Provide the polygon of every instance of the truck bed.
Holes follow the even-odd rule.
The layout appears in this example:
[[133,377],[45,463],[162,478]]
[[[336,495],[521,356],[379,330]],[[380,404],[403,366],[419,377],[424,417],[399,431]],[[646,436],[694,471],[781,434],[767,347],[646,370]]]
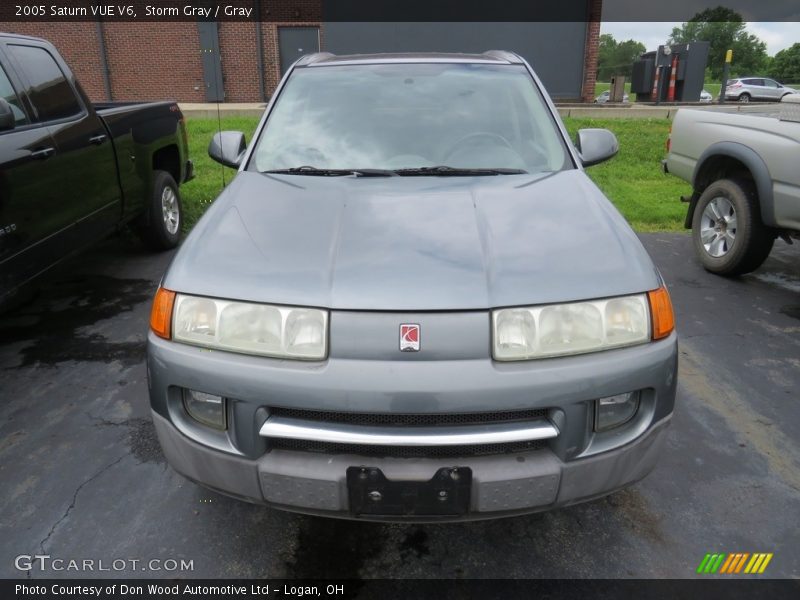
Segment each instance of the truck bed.
[[161,101],[157,102],[115,102],[93,103],[93,107],[108,129],[118,150],[127,150],[129,154],[134,155],[138,151],[131,146],[136,145],[148,144],[163,137],[175,135],[178,131],[178,117],[182,118],[177,103],[170,101]]
[[768,103],[747,105],[743,105],[732,103],[720,105],[719,104],[702,107],[693,107],[690,109],[681,109],[684,110],[696,110],[719,113],[731,113],[755,116],[778,118],[781,113],[781,103]]

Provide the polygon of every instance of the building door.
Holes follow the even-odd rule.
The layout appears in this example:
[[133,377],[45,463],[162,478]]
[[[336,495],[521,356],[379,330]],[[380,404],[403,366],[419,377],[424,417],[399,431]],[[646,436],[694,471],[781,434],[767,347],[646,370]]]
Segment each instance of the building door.
[[278,27],[279,39],[279,44],[281,75],[283,75],[293,63],[303,55],[319,52],[320,48],[319,41],[319,27]]
[[205,96],[207,102],[223,102],[225,97],[218,34],[218,23],[211,21],[198,21],[198,27],[204,78]]

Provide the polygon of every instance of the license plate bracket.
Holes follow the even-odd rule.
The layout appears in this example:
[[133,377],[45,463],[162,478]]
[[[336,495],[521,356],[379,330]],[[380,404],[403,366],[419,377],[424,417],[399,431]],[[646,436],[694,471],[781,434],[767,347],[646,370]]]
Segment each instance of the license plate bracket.
[[472,471],[467,467],[441,467],[429,481],[388,480],[380,468],[363,466],[348,468],[346,472],[350,512],[355,515],[392,516],[461,516],[469,512]]

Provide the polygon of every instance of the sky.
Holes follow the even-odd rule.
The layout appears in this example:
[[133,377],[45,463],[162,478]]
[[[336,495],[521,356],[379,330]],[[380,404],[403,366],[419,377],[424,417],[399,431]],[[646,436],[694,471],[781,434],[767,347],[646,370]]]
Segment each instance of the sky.
[[[681,22],[603,22],[601,26],[601,34],[611,33],[618,42],[632,39],[643,43],[648,51],[656,50],[658,46],[665,43],[673,28],[681,25]],[[759,22],[747,22],[747,31],[755,35],[767,44],[767,53],[771,56],[783,49],[787,48],[800,41],[800,22]]]

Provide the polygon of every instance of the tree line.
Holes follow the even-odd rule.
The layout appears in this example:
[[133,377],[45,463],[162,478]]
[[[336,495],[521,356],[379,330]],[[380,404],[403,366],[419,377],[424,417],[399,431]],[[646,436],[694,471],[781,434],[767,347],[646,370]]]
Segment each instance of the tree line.
[[[796,43],[770,57],[767,53],[766,44],[753,34],[749,33],[740,14],[728,8],[718,7],[699,12],[693,18],[672,30],[667,44],[682,44],[705,40],[710,44],[706,75],[707,80],[721,81],[726,50],[733,49],[733,61],[731,65],[730,77],[750,75],[768,76],[785,83],[800,83],[800,43]],[[633,64],[646,49],[643,43],[632,40],[617,42],[611,34],[600,35],[597,81],[609,81],[612,76],[623,75],[630,79]]]

